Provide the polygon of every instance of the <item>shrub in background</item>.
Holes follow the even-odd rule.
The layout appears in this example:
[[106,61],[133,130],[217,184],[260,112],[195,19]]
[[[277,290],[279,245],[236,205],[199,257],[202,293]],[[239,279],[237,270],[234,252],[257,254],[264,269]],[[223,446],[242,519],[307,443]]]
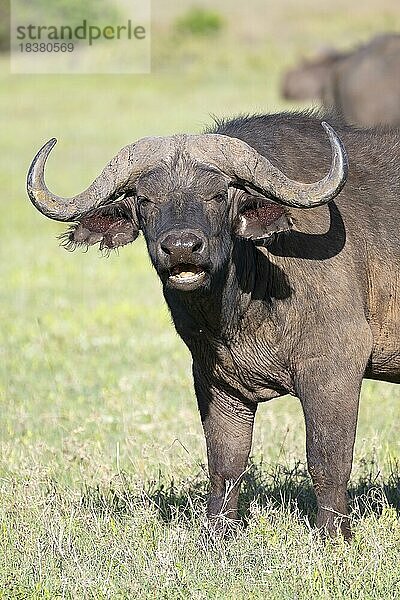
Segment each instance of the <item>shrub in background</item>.
[[176,19],[174,26],[175,31],[180,34],[202,36],[206,36],[215,34],[221,31],[224,25],[222,17],[219,13],[199,7],[193,7]]
[[8,51],[10,42],[9,38],[10,16],[10,0],[0,0],[0,52]]

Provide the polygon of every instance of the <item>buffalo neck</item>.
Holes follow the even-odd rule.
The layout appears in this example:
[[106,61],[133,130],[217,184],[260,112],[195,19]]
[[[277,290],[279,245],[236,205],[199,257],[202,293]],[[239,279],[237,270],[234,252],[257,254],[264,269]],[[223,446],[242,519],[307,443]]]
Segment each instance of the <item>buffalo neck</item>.
[[260,320],[266,319],[275,299],[280,298],[282,285],[280,272],[252,242],[238,239],[234,242],[229,260],[223,269],[213,277],[210,289],[190,292],[182,292],[165,288],[164,295],[171,313],[177,331],[189,347],[197,340],[205,337],[228,341],[238,337],[248,318]]

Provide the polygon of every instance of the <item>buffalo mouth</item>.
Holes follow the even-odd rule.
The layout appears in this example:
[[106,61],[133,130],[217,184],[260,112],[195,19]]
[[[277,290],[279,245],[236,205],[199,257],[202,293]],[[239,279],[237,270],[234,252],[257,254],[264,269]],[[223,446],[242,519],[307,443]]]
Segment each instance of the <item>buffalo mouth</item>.
[[203,283],[207,275],[206,271],[200,265],[186,264],[182,263],[174,266],[170,270],[168,280],[170,285],[184,289],[188,289],[196,287],[200,284]]

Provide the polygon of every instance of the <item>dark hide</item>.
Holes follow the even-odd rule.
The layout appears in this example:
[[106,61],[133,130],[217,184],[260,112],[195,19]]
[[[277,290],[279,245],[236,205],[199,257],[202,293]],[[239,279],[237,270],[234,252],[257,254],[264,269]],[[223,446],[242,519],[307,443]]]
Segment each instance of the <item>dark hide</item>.
[[[360,388],[363,376],[400,383],[400,229],[398,225],[400,193],[400,133],[396,130],[361,130],[332,122],[348,151],[350,168],[348,182],[333,203],[309,210],[284,208],[229,181],[221,174],[182,155],[139,178],[136,191],[137,197],[126,212],[105,207],[83,217],[69,241],[88,244],[100,237],[105,247],[116,245],[113,230],[121,231],[123,243],[135,239],[139,225],[145,237],[151,260],[159,275],[175,327],[192,354],[194,382],[207,445],[211,486],[208,514],[219,526],[227,516],[236,520],[239,486],[251,447],[253,422],[258,403],[287,393],[299,397],[305,417],[308,467],[315,487],[318,504],[317,525],[334,535],[338,529],[346,536],[350,535],[346,491],[351,469]],[[218,123],[212,131],[244,140],[276,164],[290,178],[306,182],[318,181],[330,168],[330,150],[318,116],[286,114],[244,117]]]

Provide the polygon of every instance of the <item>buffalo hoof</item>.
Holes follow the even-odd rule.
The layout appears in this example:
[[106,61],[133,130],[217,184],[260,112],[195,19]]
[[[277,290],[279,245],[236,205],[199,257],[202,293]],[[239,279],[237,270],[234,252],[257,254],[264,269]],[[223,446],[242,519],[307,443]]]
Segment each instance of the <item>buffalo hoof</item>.
[[348,542],[352,539],[353,535],[350,525],[349,517],[335,517],[337,518],[327,520],[323,523],[317,523],[317,528],[321,535],[325,539],[336,539],[341,536],[344,540]]
[[235,536],[242,528],[242,522],[238,520],[227,517],[224,515],[219,515],[217,516],[209,517],[205,523],[203,529],[205,535],[214,540],[229,539]]

